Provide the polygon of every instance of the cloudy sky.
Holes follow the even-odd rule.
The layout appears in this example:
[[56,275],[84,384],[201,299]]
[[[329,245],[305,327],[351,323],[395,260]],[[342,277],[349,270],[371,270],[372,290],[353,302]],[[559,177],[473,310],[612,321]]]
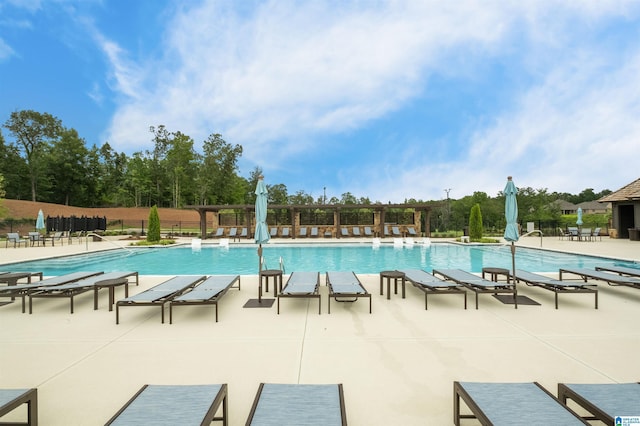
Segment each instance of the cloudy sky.
[[407,198],[434,200],[463,197],[479,190],[495,196],[511,174],[517,186],[576,193],[586,188],[615,190],[640,177],[637,161],[640,147],[640,1],[498,0],[494,1],[308,0],[193,0],[0,0],[0,122],[4,124],[12,111],[27,109],[51,113],[79,132],[88,145],[110,143],[115,150],[129,154],[153,148],[148,126],[164,124],[170,131],[180,131],[194,137],[197,149],[211,133],[220,133],[227,142],[244,146],[239,173],[247,178],[255,166],[263,168],[267,184],[284,183],[292,194],[300,189],[319,198],[326,187],[327,198],[347,192],[382,202],[401,202]]

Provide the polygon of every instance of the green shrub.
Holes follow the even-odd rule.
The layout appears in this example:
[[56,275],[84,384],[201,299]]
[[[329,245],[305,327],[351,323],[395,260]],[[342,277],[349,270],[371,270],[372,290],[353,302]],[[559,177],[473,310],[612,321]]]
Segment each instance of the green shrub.
[[478,241],[482,240],[483,234],[483,229],[481,209],[479,204],[475,204],[471,209],[470,213],[469,224],[469,236],[471,241]]
[[160,229],[160,221],[158,213],[157,206],[155,205],[151,207],[149,215],[149,221],[147,237],[147,241],[152,243],[159,242],[161,238]]

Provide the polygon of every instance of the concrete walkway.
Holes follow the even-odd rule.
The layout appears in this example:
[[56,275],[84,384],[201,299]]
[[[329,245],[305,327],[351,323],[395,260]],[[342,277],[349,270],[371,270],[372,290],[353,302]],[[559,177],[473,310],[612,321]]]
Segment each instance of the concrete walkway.
[[[22,314],[18,301],[0,307],[0,388],[38,388],[40,425],[102,425],[144,384],[228,383],[230,425],[244,425],[260,382],[291,383],[343,383],[349,425],[445,425],[453,423],[453,381],[538,381],[555,394],[558,382],[634,382],[640,379],[640,326],[640,290],[599,284],[599,309],[595,311],[592,294],[560,295],[560,309],[554,309],[552,292],[520,285],[518,290],[542,305],[520,305],[517,310],[487,295],[480,295],[480,309],[474,309],[473,294],[469,293],[469,309],[464,310],[461,295],[442,295],[429,298],[429,310],[424,309],[424,294],[408,284],[406,299],[392,293],[390,301],[379,294],[378,274],[358,275],[373,297],[373,314],[368,313],[368,302],[332,303],[331,314],[327,314],[327,287],[322,285],[322,315],[317,314],[317,300],[282,299],[280,316],[274,308],[242,308],[248,299],[257,297],[257,276],[242,276],[242,290],[230,290],[220,303],[220,321],[216,324],[212,307],[186,307],[174,310],[174,324],[161,324],[158,307],[122,308],[119,325],[115,325],[115,312],[108,311],[106,294],[101,294],[99,310],[94,311],[92,293],[77,296],[74,315],[69,313],[68,299],[35,299],[33,315]],[[541,248],[640,261],[640,242],[606,239],[594,242],[564,241],[549,237],[543,239]],[[121,243],[91,242],[58,247],[0,248],[2,263],[102,249]],[[142,276],[140,287],[131,287],[132,294],[152,286],[167,278],[159,276]],[[540,247],[539,237],[526,237],[516,246]],[[25,413],[20,411],[1,420],[16,419]],[[123,298],[122,289],[116,290],[116,298]]]

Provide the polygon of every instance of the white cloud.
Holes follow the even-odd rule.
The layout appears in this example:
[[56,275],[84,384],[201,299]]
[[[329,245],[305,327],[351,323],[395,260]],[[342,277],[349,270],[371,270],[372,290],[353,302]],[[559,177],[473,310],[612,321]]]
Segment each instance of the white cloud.
[[0,39],[0,61],[6,60],[7,59],[15,54],[14,50],[1,38]]

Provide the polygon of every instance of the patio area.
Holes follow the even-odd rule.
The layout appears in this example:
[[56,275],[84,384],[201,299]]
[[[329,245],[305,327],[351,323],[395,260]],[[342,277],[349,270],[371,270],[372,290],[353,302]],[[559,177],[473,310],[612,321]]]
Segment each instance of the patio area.
[[[379,295],[379,274],[357,275],[373,297],[373,314],[369,314],[367,301],[331,304],[331,314],[327,314],[327,288],[321,275],[322,315],[318,315],[317,299],[282,299],[279,316],[273,308],[243,309],[248,299],[257,297],[257,275],[241,276],[242,291],[231,289],[220,302],[218,324],[211,306],[182,308],[173,312],[173,324],[161,324],[157,306],[120,310],[120,325],[115,323],[115,312],[108,311],[106,294],[101,294],[99,309],[94,312],[91,292],[76,298],[74,315],[69,313],[68,300],[36,300],[33,315],[21,313],[20,301],[0,306],[0,383],[2,388],[38,388],[40,425],[102,425],[144,384],[228,383],[230,425],[244,425],[259,383],[343,383],[348,423],[352,425],[453,425],[453,381],[522,382],[537,381],[556,395],[558,383],[619,383],[640,381],[640,365],[635,361],[640,350],[640,290],[598,283],[600,308],[596,310],[589,294],[561,295],[559,309],[554,309],[554,293],[520,284],[517,290],[541,305],[519,305],[517,310],[488,295],[480,295],[480,307],[464,310],[460,296],[441,295],[429,298],[429,310],[424,309],[424,294],[407,283],[405,300],[400,293]],[[542,248],[623,259],[640,262],[640,242],[610,239],[592,242],[571,241],[548,237],[542,239]],[[114,241],[47,247],[0,248],[3,263],[110,248],[124,242]],[[140,276],[140,287],[130,286],[131,295],[167,279],[161,276]],[[541,247],[540,237],[522,238],[515,246]],[[25,418],[22,408],[1,420]],[[116,299],[124,297],[122,288],[116,289]],[[274,298],[271,291],[263,297]]]

